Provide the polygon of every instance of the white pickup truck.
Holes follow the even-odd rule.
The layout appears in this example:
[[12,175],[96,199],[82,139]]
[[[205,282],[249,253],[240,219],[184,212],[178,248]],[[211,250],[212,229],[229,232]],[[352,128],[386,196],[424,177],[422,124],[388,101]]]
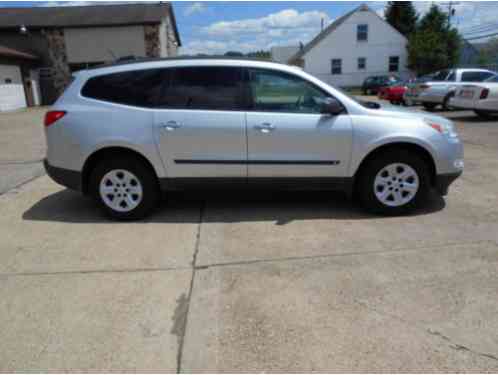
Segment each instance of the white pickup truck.
[[482,69],[449,69],[434,73],[429,80],[416,81],[407,85],[407,89],[404,95],[404,101],[409,105],[417,103],[421,103],[426,110],[433,110],[437,105],[442,105],[443,109],[448,110],[450,98],[454,96],[457,88],[463,84],[467,84],[470,82],[481,82],[497,74],[493,71]]

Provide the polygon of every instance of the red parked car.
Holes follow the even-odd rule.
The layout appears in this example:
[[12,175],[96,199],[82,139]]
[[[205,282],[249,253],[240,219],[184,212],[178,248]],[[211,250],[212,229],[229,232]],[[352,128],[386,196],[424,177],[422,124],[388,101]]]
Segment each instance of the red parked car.
[[407,82],[403,81],[398,81],[390,84],[390,85],[380,88],[378,95],[379,99],[388,100],[392,104],[404,104],[403,96],[407,88]]

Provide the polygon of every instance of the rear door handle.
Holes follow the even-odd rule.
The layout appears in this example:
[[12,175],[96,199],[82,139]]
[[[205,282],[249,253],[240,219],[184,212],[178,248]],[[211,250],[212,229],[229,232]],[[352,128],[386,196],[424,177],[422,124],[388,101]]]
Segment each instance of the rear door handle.
[[169,122],[159,124],[159,127],[164,129],[167,131],[173,131],[176,129],[180,128],[181,126],[178,122],[174,121],[167,121]]
[[256,125],[253,127],[257,130],[258,130],[263,133],[269,133],[275,130],[276,128],[275,126],[269,123],[261,123],[263,124]]

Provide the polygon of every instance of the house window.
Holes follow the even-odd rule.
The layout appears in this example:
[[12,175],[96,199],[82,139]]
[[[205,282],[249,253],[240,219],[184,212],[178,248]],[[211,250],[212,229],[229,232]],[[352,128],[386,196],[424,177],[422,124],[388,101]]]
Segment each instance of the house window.
[[357,41],[367,41],[368,39],[368,25],[366,24],[359,24],[361,25],[357,25]]
[[366,68],[366,58],[364,57],[359,57],[357,63],[358,61],[358,70],[365,70]]
[[332,75],[338,75],[342,74],[342,59],[332,59],[331,64],[331,71]]
[[389,72],[395,72],[399,71],[399,56],[390,56],[389,59]]

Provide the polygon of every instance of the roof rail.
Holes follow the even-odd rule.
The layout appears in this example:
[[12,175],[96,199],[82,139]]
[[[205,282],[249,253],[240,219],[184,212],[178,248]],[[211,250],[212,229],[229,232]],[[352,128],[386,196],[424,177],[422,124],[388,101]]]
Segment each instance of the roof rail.
[[251,61],[268,62],[283,65],[287,65],[264,58],[248,57],[241,57],[219,56],[179,56],[175,57],[155,58],[140,57],[130,56],[126,56],[118,59],[114,61],[109,63],[105,63],[87,69],[89,70],[117,66],[150,62],[171,61],[194,60],[219,60],[242,61]]

